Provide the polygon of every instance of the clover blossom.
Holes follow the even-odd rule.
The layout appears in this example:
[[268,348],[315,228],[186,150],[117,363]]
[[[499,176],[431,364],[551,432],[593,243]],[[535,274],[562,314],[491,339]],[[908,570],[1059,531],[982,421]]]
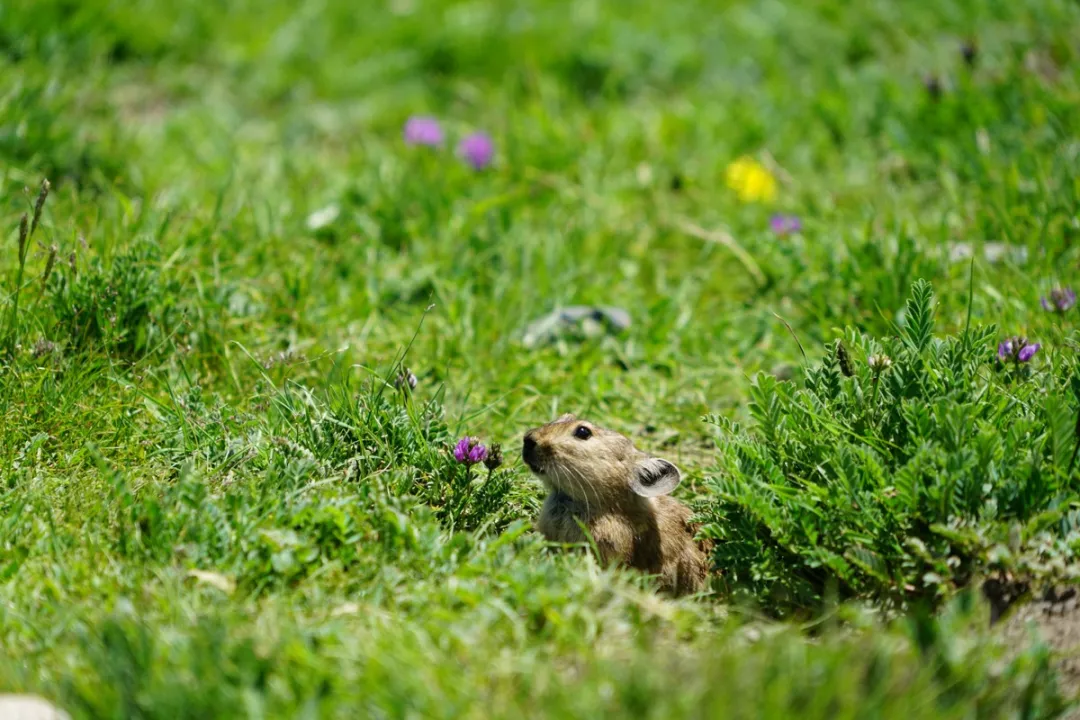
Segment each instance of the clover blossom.
[[1007,339],[998,344],[998,358],[1001,362],[1012,361],[1017,364],[1029,362],[1041,347],[1040,343],[1029,344],[1026,338],[1015,336]]
[[465,436],[458,442],[453,451],[454,458],[460,463],[470,466],[485,460],[488,452],[486,447],[480,443],[478,438]]
[[1041,305],[1046,311],[1059,313],[1063,314],[1074,306],[1076,302],[1076,293],[1070,288],[1063,288],[1059,287],[1051,290],[1048,297],[1041,297]]
[[427,116],[412,116],[406,122],[404,128],[404,141],[408,144],[435,147],[440,146],[443,141],[443,133],[440,123],[435,118]]
[[494,154],[494,145],[492,139],[486,133],[478,132],[465,137],[459,145],[458,151],[464,160],[476,170],[481,170],[487,167],[492,161]]
[[801,220],[798,216],[781,214],[775,214],[770,217],[769,224],[770,228],[775,235],[784,235],[801,232],[802,228]]
[[867,362],[869,367],[875,376],[890,368],[892,365],[892,360],[888,355],[880,354],[870,355]]

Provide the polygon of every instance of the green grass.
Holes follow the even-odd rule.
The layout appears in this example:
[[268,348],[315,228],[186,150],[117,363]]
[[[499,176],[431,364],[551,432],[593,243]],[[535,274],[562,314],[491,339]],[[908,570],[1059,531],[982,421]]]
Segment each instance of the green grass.
[[[0,3],[0,223],[8,229],[0,260],[0,689],[46,694],[78,717],[511,716],[1050,717],[1061,705],[1042,649],[1004,654],[985,633],[986,609],[963,589],[979,571],[1032,572],[1031,543],[1071,560],[1079,474],[1068,460],[1077,405],[1076,314],[1044,313],[1038,298],[1076,280],[1080,223],[1079,7],[1066,0],[927,4],[808,2],[388,2],[19,0]],[[531,527],[543,494],[516,458],[521,433],[568,410],[619,430],[683,467],[682,498],[697,505],[722,545],[712,594],[679,602],[653,594],[646,579],[545,547]],[[867,374],[836,381],[832,343],[843,336],[856,361],[913,335],[904,307],[918,278],[933,284],[935,337],[981,338],[965,355],[976,380],[960,389],[928,340],[896,367],[896,395],[938,407],[890,419],[864,402]],[[875,497],[924,440],[942,469],[991,482],[983,497],[972,484],[960,510],[936,501],[935,472],[903,529],[836,503],[838,488]],[[521,347],[523,328],[556,307],[581,303],[621,306],[634,320],[624,335]],[[503,444],[509,461],[485,482],[471,485],[446,448],[463,433]],[[725,168],[743,154],[761,160],[780,182],[775,200],[745,203],[725,184]],[[992,367],[997,340],[1021,334],[1043,343],[1027,374],[1009,378]],[[439,116],[449,137],[442,151],[404,146],[401,125],[414,113]],[[935,552],[963,548],[973,574],[899,547],[927,521],[937,523]],[[455,157],[456,140],[477,129],[492,134],[495,165],[477,173]],[[39,225],[19,258],[18,228],[46,177],[52,184]],[[997,449],[973,471],[954,439],[1023,452],[1023,474]],[[805,231],[777,238],[767,224],[773,211],[798,214]],[[407,399],[392,384],[403,362],[420,380]],[[791,379],[775,397],[751,376],[762,370]],[[804,473],[823,467],[819,507]],[[1005,259],[987,260],[986,243],[1007,243]],[[846,555],[848,539],[884,555]],[[969,66],[959,48],[971,40],[979,50]],[[754,544],[782,529],[777,545]]]

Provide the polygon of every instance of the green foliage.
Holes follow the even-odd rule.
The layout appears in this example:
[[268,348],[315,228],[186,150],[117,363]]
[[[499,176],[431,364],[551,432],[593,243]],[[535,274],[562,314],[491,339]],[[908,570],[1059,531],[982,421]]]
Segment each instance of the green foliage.
[[907,302],[904,326],[902,330],[906,343],[914,356],[920,356],[927,348],[931,342],[933,329],[933,299],[932,288],[927,281],[920,279],[915,282],[911,290],[911,297]]
[[1078,476],[1069,461],[1079,439],[1074,432],[1078,411],[1065,380],[1078,372],[1076,364],[1067,360],[1056,376],[1044,374],[1013,384],[994,359],[995,327],[978,328],[942,338],[933,336],[934,298],[929,284],[921,279],[913,284],[899,338],[874,339],[849,330],[844,341],[852,351],[853,374],[847,378],[831,355],[808,371],[802,388],[761,373],[753,379],[749,409],[755,423],[748,431],[718,417],[709,418],[719,429],[718,468],[708,483],[716,496],[703,504],[704,535],[717,540],[714,562],[732,586],[749,591],[759,602],[783,612],[819,605],[830,591],[903,606],[918,600],[938,600],[977,577],[996,572],[1041,582],[1073,576],[1071,565],[1080,537],[1065,519],[1079,510]]
[[454,461],[451,450],[454,441],[443,419],[443,408],[437,397],[422,403],[414,402],[411,393],[403,393],[381,379],[367,384],[357,392],[346,386],[332,387],[324,407],[308,402],[302,410],[298,405],[300,393],[288,389],[277,398],[276,405],[290,427],[293,440],[315,457],[326,458],[344,468],[348,476],[361,480],[376,475],[384,475],[394,493],[411,495],[434,508],[437,516],[453,528],[471,530],[490,520],[512,516],[513,510],[507,507],[512,487],[507,472],[476,472]]
[[487,523],[501,528],[521,509],[522,493],[514,488],[506,470],[470,472],[454,460],[451,452],[452,442],[437,395],[422,403],[379,379],[354,388],[347,382],[333,384],[323,393],[292,384],[268,392],[264,400],[268,410],[266,426],[219,399],[205,399],[200,385],[173,394],[171,404],[156,404],[154,410],[165,426],[162,436],[174,438],[171,444],[158,448],[177,472],[183,474],[190,463],[208,473],[224,474],[242,463],[250,470],[274,477],[285,489],[296,490],[311,478],[342,478],[342,483],[367,485],[376,479],[386,492],[427,504],[450,528],[474,530]]
[[[1004,663],[993,645],[960,640],[974,632],[979,615],[957,606],[940,619],[926,617],[893,627],[887,637],[862,632],[810,642],[790,630],[760,635],[760,629],[722,628],[705,636],[709,644],[690,653],[655,628],[644,628],[637,642],[619,638],[574,650],[554,632],[541,632],[549,648],[515,657],[508,676],[490,670],[501,643],[514,644],[514,624],[504,615],[489,615],[468,606],[469,593],[480,589],[474,576],[455,575],[462,604],[452,618],[418,616],[407,625],[386,625],[365,606],[341,602],[329,616],[303,619],[276,605],[246,608],[256,622],[223,604],[221,591],[207,587],[198,615],[172,619],[163,634],[146,622],[147,608],[123,597],[111,611],[87,617],[72,641],[79,653],[53,669],[50,693],[77,716],[197,717],[245,715],[254,702],[267,717],[292,717],[299,713],[416,714],[426,717],[588,717],[598,713],[652,717],[689,716],[848,718],[965,718],[1053,717],[1065,706],[1052,681],[1046,651],[1031,651]],[[586,625],[643,608],[616,601],[598,615],[568,605],[563,621]],[[531,589],[494,564],[484,565],[501,600]],[[1,657],[0,680],[13,670],[11,658]],[[677,692],[667,683],[674,674],[686,677]]]
[[177,305],[182,292],[178,282],[161,274],[159,251],[155,245],[144,243],[115,257],[107,266],[97,255],[80,267],[73,254],[70,264],[63,263],[50,275],[48,292],[55,318],[55,327],[50,334],[76,351],[92,346],[102,352],[136,358],[151,352],[174,348],[184,343],[182,312]]
[[[6,85],[0,93],[0,157],[6,163],[38,173],[56,182],[63,180],[91,186],[102,181],[103,176],[114,177],[117,171],[115,161],[109,157],[103,147],[103,137],[94,142],[87,136],[85,124],[80,124],[79,117],[85,118],[97,113],[93,106],[76,107],[75,92],[58,77],[41,74],[39,70],[31,70]],[[0,58],[0,66],[10,73],[17,72]],[[0,31],[0,47],[8,28],[5,24],[4,31]]]

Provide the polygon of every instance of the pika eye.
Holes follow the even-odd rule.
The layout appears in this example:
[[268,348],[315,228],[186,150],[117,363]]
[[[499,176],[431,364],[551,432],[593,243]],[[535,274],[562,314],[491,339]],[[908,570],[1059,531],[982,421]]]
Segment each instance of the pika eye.
[[587,426],[583,425],[579,425],[574,432],[574,436],[579,439],[583,440],[587,440],[592,436],[592,432]]

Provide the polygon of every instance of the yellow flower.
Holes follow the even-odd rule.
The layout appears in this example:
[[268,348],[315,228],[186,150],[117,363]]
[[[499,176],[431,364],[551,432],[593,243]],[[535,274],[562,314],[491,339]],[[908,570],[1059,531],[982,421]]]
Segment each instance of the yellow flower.
[[725,171],[726,186],[735,191],[741,201],[746,202],[770,201],[775,198],[777,191],[777,183],[775,178],[760,162],[749,156],[742,156],[728,165]]

